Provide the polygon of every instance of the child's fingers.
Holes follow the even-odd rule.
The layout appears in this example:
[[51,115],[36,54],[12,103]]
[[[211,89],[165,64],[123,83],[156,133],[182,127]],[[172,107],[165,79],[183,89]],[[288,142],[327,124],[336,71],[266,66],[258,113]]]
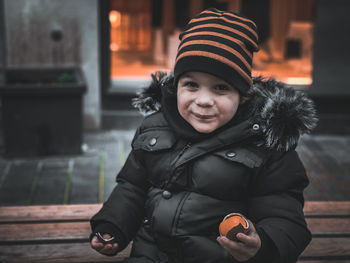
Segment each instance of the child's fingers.
[[[250,246],[242,242],[238,242],[227,239],[229,238],[223,237],[219,237],[217,240],[223,248],[227,250],[236,260],[240,261],[244,261],[249,259],[253,257],[257,252],[260,247],[261,246]],[[252,244],[253,243],[249,238],[248,244]],[[250,238],[250,237],[241,233],[243,235],[246,237]]]
[[248,233],[249,236],[251,233],[257,233],[255,226],[251,220],[247,219],[249,224]]
[[91,241],[91,243],[90,243],[92,248],[98,251],[104,247],[104,244],[100,241],[99,240],[96,236],[94,236]]
[[117,243],[114,243],[110,244],[105,244],[103,248],[100,250],[98,251],[101,253],[105,255],[111,256],[116,254],[118,250],[118,245]]
[[223,246],[226,250],[230,252],[235,253],[235,251],[240,251],[242,248],[243,244],[230,240],[224,236],[220,237],[218,237],[217,241],[219,242],[221,246]]
[[261,242],[258,235],[254,233],[250,234],[251,235],[246,235],[242,233],[238,233],[236,236],[238,240],[244,244],[245,245],[249,247],[256,248],[260,248],[261,244],[260,244]]
[[97,237],[93,237],[91,241],[91,247],[100,253],[104,254],[105,255],[114,255],[117,253],[119,246],[118,248],[118,243],[106,244],[102,243]]
[[242,233],[238,233],[236,236],[239,241],[252,248],[260,248],[261,244],[261,241],[259,236],[253,223],[248,219],[249,225],[248,233],[246,234]]
[[236,260],[240,261],[244,261],[248,259],[249,259],[249,255],[247,255],[242,243],[237,242],[233,241],[230,240],[225,237],[219,237],[217,240],[223,248],[231,254]]

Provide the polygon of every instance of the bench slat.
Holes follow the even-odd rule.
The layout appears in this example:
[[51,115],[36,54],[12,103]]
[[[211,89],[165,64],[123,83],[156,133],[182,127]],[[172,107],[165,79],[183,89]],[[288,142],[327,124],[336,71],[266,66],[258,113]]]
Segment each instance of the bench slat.
[[69,244],[52,244],[30,245],[20,245],[0,246],[0,262],[23,263],[42,263],[65,262],[79,263],[88,262],[117,262],[129,256],[131,247],[129,246],[116,256],[110,257],[102,255],[92,249],[88,243],[73,243]]
[[[88,221],[83,222],[73,222],[39,223],[24,223],[0,224],[0,244],[6,242],[22,242],[26,243],[42,241],[50,242],[55,240],[59,240],[63,242],[66,242],[70,240],[84,240],[86,241],[90,233],[90,226]],[[346,218],[306,218],[311,231],[314,236],[320,235],[324,236],[331,235],[340,237],[345,236],[350,237],[350,220]],[[16,232],[16,236],[12,234]]]
[[0,244],[17,243],[38,243],[40,240],[42,243],[57,242],[72,242],[73,240],[78,241],[78,240],[88,242],[88,238],[91,231],[90,227],[89,222],[75,222],[73,223],[54,223],[32,224],[0,224]]
[[350,217],[350,202],[348,201],[306,201],[304,207],[304,212],[306,217],[324,216],[339,217]]
[[87,221],[101,208],[102,204],[92,204],[90,205],[60,205],[38,206],[18,206],[0,207],[0,223],[18,222],[53,221]]
[[[101,208],[102,204],[91,204],[87,205],[66,205],[32,206],[18,206],[0,207],[0,223],[5,222],[19,222],[25,220],[31,221],[43,220],[41,221],[52,220],[89,220],[93,214],[94,214]],[[346,201],[332,202],[314,201],[305,202],[304,212],[307,217],[320,216],[346,216],[350,217],[350,203]]]
[[[0,244],[6,242],[34,242],[43,241],[50,242],[55,240],[59,240],[63,242],[67,242],[71,240],[82,240],[86,241],[90,233],[90,227],[89,222],[71,222],[49,223],[27,223],[5,224],[0,224]],[[308,224],[314,236],[321,235],[325,236],[330,235],[341,237],[342,236],[350,236],[350,220],[346,218],[307,218]],[[12,234],[16,232],[16,235]]]
[[[88,220],[101,208],[102,204],[91,204],[87,205],[66,205],[32,206],[18,206],[0,207],[0,223],[29,221],[52,221],[59,220],[57,221],[68,220]],[[333,202],[314,201],[310,202],[305,202],[304,210],[306,217],[329,216],[336,217],[334,216],[346,217],[350,217],[350,203],[346,201]]]
[[323,258],[328,259],[329,257],[330,261],[334,256],[334,259],[350,259],[350,243],[348,238],[316,238],[318,237],[312,239],[311,243],[309,245],[301,255],[301,259],[309,259],[307,258],[314,259]]
[[350,237],[350,219],[348,218],[306,218],[307,223],[310,230],[312,232],[314,236],[322,234],[325,235],[333,235],[344,236]]
[[[116,260],[116,258],[104,257],[91,249],[89,243],[68,243],[64,244],[16,245],[8,245],[0,246],[0,262],[81,262],[107,262]],[[327,262],[331,262],[332,258],[339,259],[337,262],[341,259],[350,259],[350,242],[345,238],[314,238],[301,256],[300,261],[302,261],[319,258],[315,262],[322,259],[327,259]],[[117,255],[119,260],[129,255],[130,251],[130,245],[124,252]]]

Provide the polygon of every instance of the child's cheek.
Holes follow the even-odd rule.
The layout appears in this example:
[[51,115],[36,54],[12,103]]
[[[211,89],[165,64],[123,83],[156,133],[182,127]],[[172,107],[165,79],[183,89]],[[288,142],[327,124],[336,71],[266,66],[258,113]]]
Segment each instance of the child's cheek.
[[189,98],[190,97],[186,96],[186,93],[182,93],[182,94],[177,96],[177,104],[178,110],[181,116],[185,118],[188,114],[189,108],[190,103]]

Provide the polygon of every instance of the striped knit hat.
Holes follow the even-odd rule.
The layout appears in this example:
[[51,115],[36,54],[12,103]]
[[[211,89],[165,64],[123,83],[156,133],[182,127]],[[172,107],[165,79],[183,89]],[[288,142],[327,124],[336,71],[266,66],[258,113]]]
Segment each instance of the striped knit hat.
[[180,76],[184,73],[190,71],[198,71],[208,73],[216,76],[222,79],[235,88],[242,94],[246,94],[252,84],[251,70],[252,64],[253,52],[258,50],[258,38],[256,26],[254,22],[235,13],[222,11],[212,8],[204,11],[190,21],[183,32],[180,35],[180,43],[176,59],[174,70],[175,81],[176,85]]

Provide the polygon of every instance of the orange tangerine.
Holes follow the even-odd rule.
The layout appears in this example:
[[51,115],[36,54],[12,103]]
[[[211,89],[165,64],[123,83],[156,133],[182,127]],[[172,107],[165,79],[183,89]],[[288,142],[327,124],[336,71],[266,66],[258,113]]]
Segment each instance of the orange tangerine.
[[220,223],[219,227],[219,231],[221,235],[226,236],[229,231],[240,224],[242,225],[244,229],[247,229],[248,227],[247,221],[242,215],[237,213],[233,213],[233,214],[226,216],[224,220]]

